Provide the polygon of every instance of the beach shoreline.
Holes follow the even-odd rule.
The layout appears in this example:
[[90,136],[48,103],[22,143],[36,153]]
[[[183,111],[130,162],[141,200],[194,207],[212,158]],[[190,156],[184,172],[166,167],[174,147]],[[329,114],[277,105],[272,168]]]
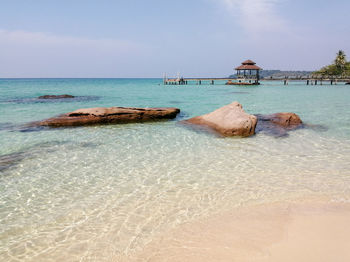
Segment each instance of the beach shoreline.
[[336,202],[324,199],[308,199],[303,200],[279,202],[240,207],[233,210],[183,224],[154,239],[139,252],[123,257],[119,257],[114,261],[257,261],[261,262],[270,261],[306,261],[310,262],[331,261],[350,261],[350,227],[348,223],[350,219],[350,202]]

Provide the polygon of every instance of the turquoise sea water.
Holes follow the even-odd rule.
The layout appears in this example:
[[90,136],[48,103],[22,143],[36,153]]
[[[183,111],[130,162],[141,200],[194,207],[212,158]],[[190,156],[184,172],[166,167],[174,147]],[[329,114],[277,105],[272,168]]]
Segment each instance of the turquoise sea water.
[[[265,82],[255,87],[239,87],[220,85],[163,86],[160,79],[1,79],[0,87],[0,261],[109,261],[120,255],[132,255],[155,237],[178,225],[197,218],[230,209],[237,206],[255,203],[311,197],[328,197],[335,201],[350,201],[350,86],[340,85],[306,86],[304,82],[292,83],[285,87],[279,82]],[[278,112],[296,112],[309,127],[290,132],[288,136],[276,137],[263,132],[249,138],[223,138],[189,129],[177,124],[179,120],[210,112],[234,101],[239,101],[249,114],[266,114]],[[24,124],[78,109],[97,106],[178,107],[182,112],[175,120],[150,123],[42,130],[32,130],[22,129]],[[35,98],[46,94],[68,94],[79,96],[75,99],[44,101]]]

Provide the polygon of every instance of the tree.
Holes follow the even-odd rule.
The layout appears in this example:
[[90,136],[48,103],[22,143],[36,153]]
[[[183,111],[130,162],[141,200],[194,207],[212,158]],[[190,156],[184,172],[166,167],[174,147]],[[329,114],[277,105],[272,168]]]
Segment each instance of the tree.
[[348,62],[347,63],[345,51],[339,50],[336,55],[336,57],[333,64],[324,67],[317,71],[313,73],[314,75],[331,76],[350,76],[350,62]]
[[340,50],[338,52],[335,60],[334,63],[339,70],[341,75],[342,74],[344,73],[345,66],[347,62],[346,60],[346,56],[344,51]]

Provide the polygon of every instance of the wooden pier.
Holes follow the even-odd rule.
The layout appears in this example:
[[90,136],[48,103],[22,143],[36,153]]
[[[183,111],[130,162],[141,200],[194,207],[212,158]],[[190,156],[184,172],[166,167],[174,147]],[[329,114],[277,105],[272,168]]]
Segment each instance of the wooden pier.
[[[333,77],[309,76],[307,77],[299,77],[265,78],[259,80],[262,81],[279,81],[286,85],[287,85],[291,82],[299,82],[303,81],[307,85],[321,85],[326,84],[335,85],[338,83],[350,83],[350,77]],[[211,85],[218,84],[243,85],[239,78],[164,78],[163,81],[164,85]],[[249,85],[254,85],[254,82]]]
[[288,85],[290,81],[305,81],[306,85],[321,85],[326,84],[335,85],[338,83],[350,83],[350,77],[345,77],[325,76],[315,76],[309,75],[311,76],[299,77],[294,77],[274,78],[265,78],[260,80],[265,81],[283,81],[283,85]]
[[225,84],[228,85],[259,85],[259,72],[263,69],[257,66],[255,62],[251,60],[247,60],[243,62],[239,66],[234,69],[237,70],[237,78],[234,79],[232,78],[180,78],[179,76],[176,78],[168,78],[164,77],[164,85],[186,85],[189,83],[200,85],[203,83],[214,85],[215,81],[226,81]]
[[166,85],[188,85],[186,84],[199,85],[204,84],[209,85],[207,84],[214,85],[215,83],[215,81],[229,81],[234,80],[231,78],[165,78],[162,82]]
[[[344,77],[337,76],[327,75],[319,75],[311,74],[306,76],[284,77],[274,78],[270,77],[261,79],[260,76],[260,71],[262,70],[254,61],[250,60],[245,61],[241,63],[242,64],[234,69],[238,72],[236,74],[237,78],[186,78],[178,76],[177,78],[167,78],[165,75],[163,81],[164,85],[188,85],[186,84],[199,85],[204,84],[209,85],[213,85],[220,80],[219,84],[234,85],[242,85],[249,86],[254,85],[258,85],[261,83],[258,81],[281,81],[284,85],[288,85],[290,81],[305,81],[306,85],[322,85],[327,83],[331,85],[335,84],[335,85],[339,82],[345,82],[346,84],[350,84],[350,77]],[[224,83],[221,81],[225,81]]]

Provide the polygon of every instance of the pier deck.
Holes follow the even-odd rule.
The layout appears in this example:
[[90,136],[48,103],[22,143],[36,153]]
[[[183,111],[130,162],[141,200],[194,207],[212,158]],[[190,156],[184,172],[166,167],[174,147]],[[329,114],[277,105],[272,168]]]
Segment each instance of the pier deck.
[[[274,78],[266,78],[258,80],[260,81],[280,81],[284,83],[284,85],[288,85],[289,81],[305,81],[307,85],[316,85],[320,84],[320,85],[328,83],[332,85],[343,82],[350,83],[350,78],[320,77],[313,77],[296,77]],[[188,78],[164,78],[163,81],[164,85],[182,85],[195,84],[199,85],[204,84],[209,84],[214,85],[216,81],[230,81],[234,82],[242,79],[230,78],[209,78],[211,77],[205,78],[196,78],[190,77]],[[239,85],[238,81],[236,85]],[[224,83],[219,83],[222,84]]]

